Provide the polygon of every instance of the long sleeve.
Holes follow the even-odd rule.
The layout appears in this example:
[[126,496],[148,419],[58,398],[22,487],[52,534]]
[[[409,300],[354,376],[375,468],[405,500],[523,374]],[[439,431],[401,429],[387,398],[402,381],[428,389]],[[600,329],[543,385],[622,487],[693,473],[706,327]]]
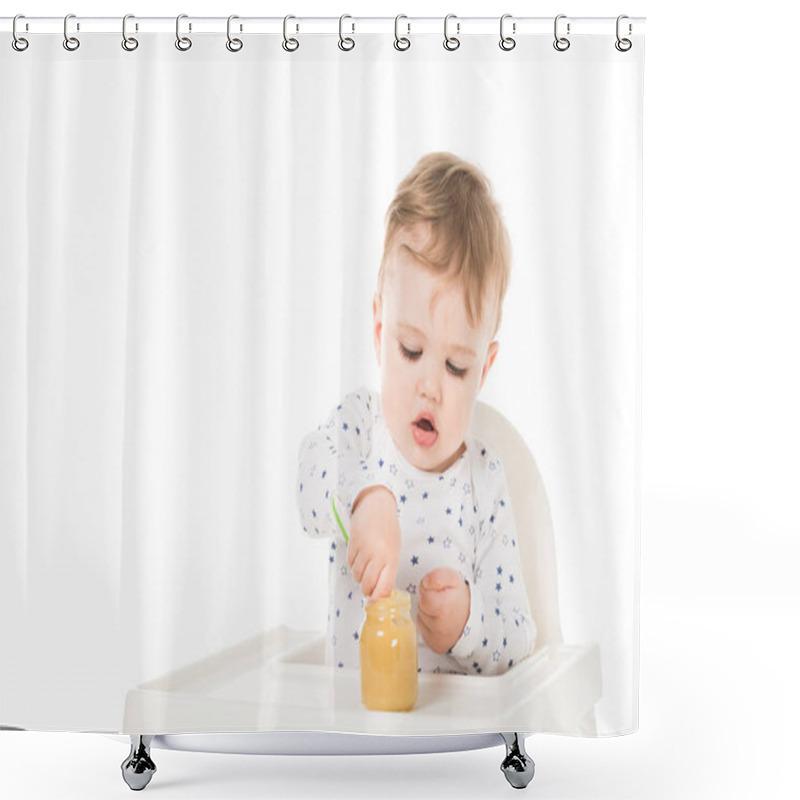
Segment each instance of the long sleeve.
[[536,626],[531,614],[525,585],[513,514],[502,467],[499,461],[494,461],[488,495],[488,513],[482,514],[472,581],[468,581],[470,590],[470,614],[461,637],[448,653],[472,674],[494,675],[505,672],[532,652],[536,638]]
[[332,537],[338,535],[338,528],[332,510],[332,498],[336,499],[337,509],[347,528],[353,502],[364,488],[373,485],[386,485],[376,474],[376,466],[373,462],[373,426],[378,398],[367,389],[363,388],[346,396],[331,413],[326,422],[305,437],[300,445],[297,484],[297,499],[304,531],[311,537]]

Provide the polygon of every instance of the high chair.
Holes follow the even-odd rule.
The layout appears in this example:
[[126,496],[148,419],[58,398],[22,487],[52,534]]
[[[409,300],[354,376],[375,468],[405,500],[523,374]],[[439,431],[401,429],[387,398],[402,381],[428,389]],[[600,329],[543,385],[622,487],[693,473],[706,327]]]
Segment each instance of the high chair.
[[155,771],[150,747],[211,752],[319,755],[444,752],[475,749],[506,743],[506,757],[500,766],[511,786],[525,788],[534,775],[534,763],[525,750],[525,730],[595,735],[594,705],[601,696],[600,658],[597,644],[565,645],[560,620],[554,535],[548,499],[538,467],[523,437],[499,411],[480,401],[474,411],[471,432],[501,457],[507,480],[526,586],[538,636],[533,653],[502,676],[480,676],[419,674],[419,702],[412,713],[368,712],[361,704],[358,671],[334,672],[325,665],[325,635],[281,626],[131,690],[126,700],[124,731],[130,735],[131,753],[122,765],[123,776],[131,788],[144,789]]

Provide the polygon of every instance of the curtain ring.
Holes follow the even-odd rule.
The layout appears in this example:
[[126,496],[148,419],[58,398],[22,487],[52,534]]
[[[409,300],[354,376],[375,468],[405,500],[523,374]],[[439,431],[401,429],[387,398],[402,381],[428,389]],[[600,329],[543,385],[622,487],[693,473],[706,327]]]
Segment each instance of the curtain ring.
[[138,40],[136,38],[127,36],[127,20],[135,17],[131,14],[128,14],[123,17],[122,30],[122,37],[123,37],[121,45],[126,51],[131,52],[137,49],[139,44]]
[[192,41],[190,38],[181,36],[180,29],[180,20],[184,18],[188,18],[188,14],[179,14],[176,20],[176,38],[175,47],[181,51],[186,51],[192,47]]
[[291,15],[287,15],[284,19],[283,28],[283,36],[284,40],[282,44],[283,49],[289,52],[295,52],[299,47],[299,41],[295,38],[287,38],[287,24],[289,19],[295,19],[297,18]]
[[228,17],[227,26],[227,37],[226,48],[231,52],[237,52],[241,50],[243,46],[243,42],[238,38],[231,38],[231,21],[240,18],[236,15],[232,15]]
[[[394,47],[399,51],[404,51],[409,49],[411,45],[410,39],[406,37],[399,37],[399,19],[407,19],[407,16],[400,14],[395,19],[395,36]],[[410,35],[410,23],[407,23],[408,32]]]
[[68,36],[68,20],[77,16],[74,14],[67,14],[64,20],[64,37],[63,46],[66,50],[71,51],[77,50],[80,45],[80,41],[77,38]]
[[[346,19],[353,19],[348,13],[340,17],[339,22],[339,40],[338,45],[341,50],[345,51],[349,51],[353,49],[355,45],[355,41],[349,37],[343,37],[343,21]],[[353,33],[355,30],[355,25],[353,22],[352,27]]]
[[[626,52],[630,50],[632,46],[632,43],[630,39],[620,37],[620,22],[624,19],[628,19],[628,15],[621,15],[617,18],[616,25],[616,39],[615,46],[618,51],[622,52]],[[631,31],[631,27],[629,23],[629,34]]]
[[[554,24],[554,32],[555,40],[553,45],[555,49],[561,52],[566,51],[570,46],[570,40],[564,37],[559,37],[558,30],[558,23],[560,19],[567,19],[566,15],[560,14],[556,16]],[[568,21],[567,26],[567,35],[570,31],[570,24]]]
[[25,51],[28,47],[29,43],[27,39],[18,36],[17,31],[17,20],[25,17],[20,14],[15,16],[13,20],[12,31],[13,37],[12,42],[12,46],[16,51],[21,52]]
[[[444,38],[443,47],[449,51],[456,51],[460,46],[460,40],[456,37],[452,37],[448,36],[448,23],[451,18],[456,18],[456,14],[449,14],[445,17],[444,24]],[[457,24],[457,33],[460,27]]]
[[501,17],[500,24],[500,39],[499,46],[502,50],[507,51],[513,50],[516,45],[516,41],[511,37],[504,36],[504,23],[506,19],[512,18],[512,14],[505,14]]

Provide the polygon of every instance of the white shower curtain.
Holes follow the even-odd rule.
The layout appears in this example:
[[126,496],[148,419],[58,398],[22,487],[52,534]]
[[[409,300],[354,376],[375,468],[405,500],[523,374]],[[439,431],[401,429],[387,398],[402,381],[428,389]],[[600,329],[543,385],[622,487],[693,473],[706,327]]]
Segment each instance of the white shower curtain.
[[[296,35],[298,49],[285,50],[280,24],[229,51],[223,22],[180,52],[174,32],[139,32],[139,47],[127,53],[117,33],[84,33],[77,50],[67,51],[62,34],[31,34],[23,52],[2,35],[0,378],[2,600],[0,710],[2,725],[31,729],[150,733],[238,730],[320,730],[431,735],[508,729],[606,736],[637,728],[641,206],[643,36],[634,34],[629,51],[618,49],[614,26],[571,38],[563,53],[548,33],[519,24],[514,49],[501,50],[497,33],[460,33],[458,49],[444,49],[442,33],[411,34],[408,50],[394,48],[393,19],[382,33],[358,33],[349,52],[338,47],[335,19],[326,34]],[[434,308],[419,302],[436,276],[406,249],[404,302],[421,339],[393,342],[386,286],[384,338],[376,349],[375,301],[389,209],[403,180],[428,156],[479,175],[507,233],[511,264],[494,360],[473,406],[468,397],[469,439],[444,401],[483,369],[486,349],[460,365],[445,349],[435,387],[402,394],[390,371],[438,354],[441,332],[469,333],[457,286]],[[408,714],[369,710],[361,700],[357,638],[343,646],[339,600],[360,583],[328,506],[304,506],[301,483],[322,480],[324,465],[308,447],[351,446],[337,429],[351,418],[367,423],[363,483],[387,488],[397,508],[403,547],[390,583],[409,593],[419,649],[418,697]],[[437,654],[423,635],[419,607],[425,573],[445,566],[464,579],[458,642]],[[441,461],[416,464],[391,426],[392,413],[407,413],[423,456],[441,445]],[[456,497],[441,494],[441,520],[418,511],[446,476]],[[335,460],[345,531],[352,511],[344,460]],[[438,414],[434,433],[415,418],[422,405]],[[400,472],[379,476],[384,451],[394,455]],[[388,249],[396,271],[400,250],[395,238]],[[507,483],[491,483],[496,466]]]

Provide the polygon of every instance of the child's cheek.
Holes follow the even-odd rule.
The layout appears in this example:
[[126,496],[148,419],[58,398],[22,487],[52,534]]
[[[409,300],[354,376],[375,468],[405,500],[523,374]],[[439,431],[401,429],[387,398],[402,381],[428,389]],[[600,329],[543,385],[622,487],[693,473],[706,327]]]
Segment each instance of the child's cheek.
[[457,399],[457,404],[453,411],[452,418],[454,422],[453,429],[453,436],[457,439],[459,444],[463,441],[467,433],[471,416],[471,406],[470,399],[467,392],[462,392]]

